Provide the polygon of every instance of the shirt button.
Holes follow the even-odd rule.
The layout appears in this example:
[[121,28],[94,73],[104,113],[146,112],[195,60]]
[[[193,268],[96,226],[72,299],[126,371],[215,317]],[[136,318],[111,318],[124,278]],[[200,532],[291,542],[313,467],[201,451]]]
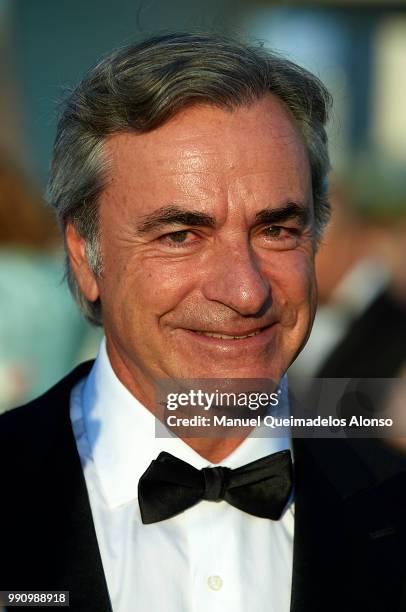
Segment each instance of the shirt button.
[[221,577],[217,575],[212,575],[214,576],[209,576],[207,582],[210,589],[214,591],[218,591],[222,588],[223,584],[223,581]]

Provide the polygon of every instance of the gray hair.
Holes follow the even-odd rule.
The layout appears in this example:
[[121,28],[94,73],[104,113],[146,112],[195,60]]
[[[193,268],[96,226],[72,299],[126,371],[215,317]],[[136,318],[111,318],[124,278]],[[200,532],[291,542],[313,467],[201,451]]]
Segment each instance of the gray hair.
[[[104,188],[108,171],[108,161],[103,154],[103,145],[109,135],[122,132],[144,133],[159,127],[183,108],[200,102],[228,109],[248,105],[270,93],[279,97],[290,110],[297,121],[306,142],[311,167],[315,222],[315,243],[319,239],[331,212],[326,196],[327,175],[330,168],[325,127],[331,103],[331,97],[322,83],[306,70],[259,45],[246,44],[222,35],[179,33],[157,36],[114,51],[94,67],[68,96],[58,125],[48,192],[49,201],[56,210],[62,229],[69,220],[86,242],[86,254],[93,273],[99,277],[102,272],[102,260],[99,243],[98,224],[98,198]],[[101,303],[88,301],[81,292],[67,257],[66,262],[66,275],[70,289],[87,319],[96,324],[101,324]]]

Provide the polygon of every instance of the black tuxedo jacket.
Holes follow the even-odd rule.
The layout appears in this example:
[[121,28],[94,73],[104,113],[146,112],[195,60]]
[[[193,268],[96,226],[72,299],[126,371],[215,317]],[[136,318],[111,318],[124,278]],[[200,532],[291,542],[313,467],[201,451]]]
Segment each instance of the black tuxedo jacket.
[[[328,440],[294,440],[295,468],[295,533],[291,612],[398,612],[406,609],[406,478],[400,462],[388,452],[379,460],[370,461],[367,444]],[[70,423],[69,404],[71,388],[89,371],[91,364],[83,364],[43,396],[30,404],[7,413],[0,418],[0,460],[1,482],[0,521],[0,590],[68,590],[70,594],[70,610],[77,612],[112,612],[96,537],[84,478]],[[261,572],[261,558],[251,560]]]

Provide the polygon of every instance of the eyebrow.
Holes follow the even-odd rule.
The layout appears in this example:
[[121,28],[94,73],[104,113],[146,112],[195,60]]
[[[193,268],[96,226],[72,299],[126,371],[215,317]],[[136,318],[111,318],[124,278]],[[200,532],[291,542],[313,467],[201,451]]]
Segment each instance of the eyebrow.
[[160,229],[168,225],[202,226],[207,227],[214,228],[216,224],[215,218],[199,211],[187,210],[174,206],[166,206],[158,209],[149,215],[144,216],[137,228],[138,233],[145,234],[155,230]]
[[309,207],[290,202],[284,206],[277,208],[267,208],[262,210],[257,213],[255,218],[257,223],[266,224],[274,224],[294,219],[298,220],[302,228],[308,226],[310,219],[310,212]]
[[[152,213],[143,217],[141,223],[137,225],[137,232],[142,235],[154,231],[159,230],[169,225],[178,225],[215,228],[216,224],[215,218],[205,213],[199,211],[182,209],[176,206],[171,205],[159,208]],[[267,208],[260,211],[256,214],[255,219],[257,224],[272,224],[294,219],[298,219],[302,228],[309,224],[309,209],[299,204],[290,202],[284,206],[277,208]]]

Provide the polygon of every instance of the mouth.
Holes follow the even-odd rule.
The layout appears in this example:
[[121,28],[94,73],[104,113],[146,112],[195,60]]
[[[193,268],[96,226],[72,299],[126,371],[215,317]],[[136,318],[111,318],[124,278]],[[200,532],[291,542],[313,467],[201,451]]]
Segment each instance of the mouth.
[[217,331],[194,329],[185,329],[186,332],[203,341],[225,347],[235,344],[242,345],[247,343],[251,343],[268,339],[269,333],[273,333],[274,323],[265,326],[245,330],[229,329],[225,330],[223,329]]
[[199,335],[214,338],[225,340],[241,340],[256,336],[260,334],[267,327],[264,327],[245,334],[228,334],[221,332],[214,332],[194,330],[189,330]]
[[[267,364],[272,359],[280,344],[279,321],[274,321],[270,324],[262,327],[240,329],[223,327],[217,330],[178,328],[180,344],[186,352],[190,352],[200,359],[207,359],[203,364],[207,363],[207,368],[211,367],[213,358],[218,366],[232,363],[232,368],[239,367],[240,374],[243,370],[246,377],[246,364],[251,364],[248,369],[252,374],[252,363],[256,364],[255,368],[261,368],[263,364],[261,360],[266,359]],[[250,377],[256,377],[259,370],[255,369],[255,375]]]

